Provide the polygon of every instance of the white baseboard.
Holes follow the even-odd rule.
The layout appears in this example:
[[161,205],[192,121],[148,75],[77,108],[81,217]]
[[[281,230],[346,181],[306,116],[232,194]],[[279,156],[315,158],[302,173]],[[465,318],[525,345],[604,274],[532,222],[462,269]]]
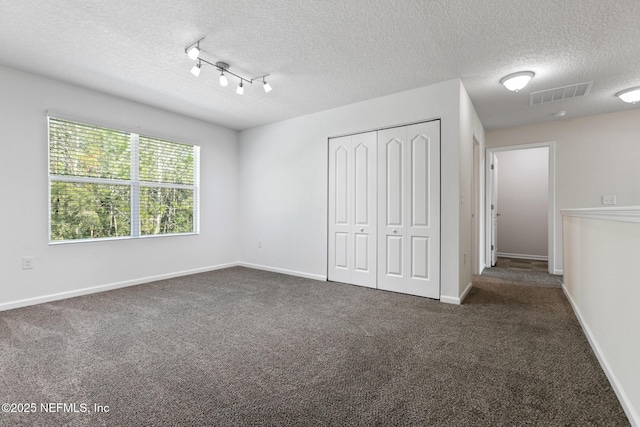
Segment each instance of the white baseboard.
[[615,374],[611,368],[605,356],[586,322],[583,317],[580,310],[563,284],[562,286],[564,293],[568,300],[593,350],[615,393],[620,403],[632,426],[640,427],[640,417],[629,398],[620,384]]
[[498,252],[497,255],[499,257],[503,257],[519,259],[526,259],[533,260],[548,261],[548,256],[522,254],[506,253]]
[[217,270],[232,267],[240,265],[236,262],[207,267],[170,273],[166,274],[152,276],[114,283],[53,294],[37,297],[14,301],[0,304],[0,311],[4,311],[17,308],[81,296],[126,287],[162,280],[194,274]]
[[472,282],[470,282],[467,286],[465,290],[463,292],[460,298],[461,304],[467,296],[470,291],[471,291],[472,287]]
[[440,302],[450,304],[457,305],[461,305],[461,303],[460,299],[461,298],[442,295],[440,297]]
[[556,275],[563,275],[563,270],[561,269],[555,269],[553,274]]
[[327,276],[291,270],[266,266],[243,262],[239,262],[237,265],[249,268],[260,270],[274,272],[294,276],[312,279],[322,281],[327,281]]
[[467,286],[463,292],[459,297],[455,297],[451,296],[441,295],[440,300],[441,302],[449,304],[457,305],[461,305],[463,303],[462,302],[470,291],[472,287],[472,283],[470,282]]

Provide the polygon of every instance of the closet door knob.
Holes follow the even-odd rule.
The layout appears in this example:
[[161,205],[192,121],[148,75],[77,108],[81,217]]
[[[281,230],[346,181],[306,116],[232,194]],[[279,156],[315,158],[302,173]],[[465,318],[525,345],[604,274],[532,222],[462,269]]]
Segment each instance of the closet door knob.
[[397,233],[397,229],[396,231],[394,228],[393,233]]
[[362,228],[361,227],[360,232],[364,232],[364,229]]

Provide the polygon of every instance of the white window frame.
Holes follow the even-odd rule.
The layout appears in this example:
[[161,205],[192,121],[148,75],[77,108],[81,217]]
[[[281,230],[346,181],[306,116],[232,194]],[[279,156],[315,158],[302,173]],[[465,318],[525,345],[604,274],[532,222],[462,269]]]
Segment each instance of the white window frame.
[[[142,181],[139,180],[139,138],[141,133],[110,125],[99,124],[92,121],[73,118],[60,114],[47,113],[47,143],[48,193],[48,237],[49,245],[132,239],[196,235],[200,234],[200,146],[194,144],[176,141],[170,138],[163,138],[144,133],[144,137],[193,146],[194,161],[193,185],[163,183]],[[86,239],[51,240],[51,182],[58,182],[127,185],[130,189],[130,216],[131,230],[128,236],[90,238]],[[70,176],[52,175],[50,168],[50,119],[66,121],[115,131],[128,133],[131,140],[131,180],[126,180]],[[142,235],[140,228],[140,191],[141,187],[154,187],[193,190],[193,231],[190,232]]]

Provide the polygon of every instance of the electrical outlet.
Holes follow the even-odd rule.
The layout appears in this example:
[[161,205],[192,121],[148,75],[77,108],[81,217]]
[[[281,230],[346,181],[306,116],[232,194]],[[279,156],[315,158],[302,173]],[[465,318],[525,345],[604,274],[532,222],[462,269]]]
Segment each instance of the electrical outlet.
[[262,240],[260,239],[258,239],[257,243],[257,247],[260,248],[262,248]]
[[25,270],[29,270],[34,268],[34,258],[31,256],[24,256],[22,259],[22,269]]
[[606,196],[602,196],[602,205],[616,205],[616,196],[608,195],[604,195]]

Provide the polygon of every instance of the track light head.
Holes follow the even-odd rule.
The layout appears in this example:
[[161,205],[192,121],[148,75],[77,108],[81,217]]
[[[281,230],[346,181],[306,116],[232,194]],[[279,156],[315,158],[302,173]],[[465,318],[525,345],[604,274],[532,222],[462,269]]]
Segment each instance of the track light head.
[[201,41],[205,38],[201,38],[201,39],[195,42],[191,45],[186,48],[185,51],[189,57],[190,59],[194,60],[194,61],[199,59],[200,50],[199,45],[200,41]]
[[200,51],[198,47],[197,46],[193,46],[187,50],[187,55],[193,60],[194,60],[198,59]]
[[197,62],[199,63],[192,67],[191,72],[195,77],[198,77],[200,75],[201,69],[201,62]]
[[265,92],[267,93],[271,91],[272,89],[272,87],[266,82],[264,78],[263,79],[263,87]]
[[228,81],[226,76],[224,75],[224,71],[222,71],[219,81],[221,86],[226,86],[228,85]]
[[243,95],[244,92],[243,81],[241,80],[236,90],[236,93],[240,95]]
[[224,62],[216,62],[215,65],[221,72],[220,79],[219,79],[221,87],[222,86],[226,86],[228,85],[228,81],[226,76],[224,75],[224,71],[228,69],[230,65]]

